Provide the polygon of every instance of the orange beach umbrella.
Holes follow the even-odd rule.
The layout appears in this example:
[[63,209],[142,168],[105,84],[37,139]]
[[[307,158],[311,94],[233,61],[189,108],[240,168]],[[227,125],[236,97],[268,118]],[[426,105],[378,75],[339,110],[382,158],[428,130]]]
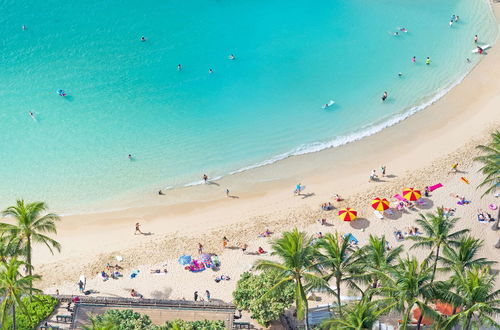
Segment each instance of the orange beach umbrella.
[[389,209],[390,205],[389,201],[387,199],[378,197],[372,200],[372,208],[373,208],[378,211],[384,211],[388,209]]
[[345,208],[343,209],[339,210],[338,214],[341,220],[342,219],[344,221],[351,221],[357,218],[357,211],[354,210],[350,208]]
[[403,190],[403,197],[408,200],[411,201],[416,201],[421,198],[421,193],[420,191],[413,188],[407,188]]

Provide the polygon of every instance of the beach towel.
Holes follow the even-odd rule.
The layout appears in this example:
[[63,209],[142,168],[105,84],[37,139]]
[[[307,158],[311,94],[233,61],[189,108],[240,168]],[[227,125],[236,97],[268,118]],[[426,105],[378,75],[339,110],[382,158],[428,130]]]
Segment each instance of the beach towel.
[[[402,232],[399,230],[397,230],[393,232],[396,240],[396,241],[400,242],[398,241],[402,241],[404,240],[404,236]],[[398,234],[402,235],[401,236],[401,238],[398,238]]]
[[360,242],[350,233],[344,235],[344,239],[348,239],[349,243],[359,244],[358,243]]
[[407,199],[406,199],[400,195],[398,194],[394,195],[393,197],[401,201],[407,201]]
[[133,270],[130,275],[131,280],[132,279],[136,277],[137,277],[137,275],[141,272],[138,270]]
[[380,219],[384,219],[384,217],[382,213],[376,210],[373,212],[376,217]]
[[440,183],[436,184],[432,186],[429,186],[428,188],[430,192],[431,192],[441,187],[442,187],[444,186]]

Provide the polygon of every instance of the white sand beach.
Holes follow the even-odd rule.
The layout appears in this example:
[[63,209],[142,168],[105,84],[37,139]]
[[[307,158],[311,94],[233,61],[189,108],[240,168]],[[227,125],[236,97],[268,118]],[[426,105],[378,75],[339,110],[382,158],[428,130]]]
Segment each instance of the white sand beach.
[[[260,246],[269,251],[270,242],[283,231],[297,227],[312,234],[319,232],[352,233],[362,246],[370,235],[385,235],[393,247],[403,243],[408,253],[423,256],[429,253],[425,250],[410,250],[411,241],[397,242],[392,232],[414,225],[419,213],[432,211],[441,206],[456,209],[455,216],[460,218],[457,229],[469,228],[473,236],[485,240],[481,255],[500,262],[500,255],[494,245],[500,237],[500,232],[491,231],[491,224],[479,223],[476,218],[477,209],[488,210],[488,204],[500,205],[500,199],[490,195],[481,198],[482,190],[475,189],[483,178],[477,171],[479,166],[471,160],[478,154],[475,145],[488,142],[489,134],[500,126],[500,53],[496,43],[462,83],[437,102],[406,120],[377,134],[341,147],[289,158],[271,165],[232,175],[214,183],[168,191],[163,197],[154,192],[122,210],[99,213],[64,216],[58,227],[57,239],[62,245],[62,252],[51,255],[44,247],[36,248],[33,256],[35,271],[44,277],[39,286],[49,293],[78,294],[77,282],[81,273],[87,277],[87,288],[98,291],[97,295],[129,297],[132,287],[147,298],[192,299],[194,291],[210,290],[213,298],[230,301],[239,275],[250,268],[257,258],[268,257],[242,253],[241,249],[222,249],[222,237],[227,236],[230,247],[248,243],[248,252],[254,252]],[[370,203],[374,197],[384,197],[394,201],[393,195],[408,187],[422,188],[442,182],[443,187],[432,192],[426,204],[410,211],[380,220],[374,216]],[[190,273],[177,263],[177,258],[185,253],[196,256],[198,243],[202,243],[205,252],[218,254],[222,264],[218,272],[209,271]],[[115,256],[121,256],[124,278],[104,281],[97,276],[108,262],[116,264]],[[337,215],[338,209],[349,206],[359,211],[359,218],[352,222],[342,222]],[[376,182],[368,182],[368,176],[374,168],[380,176],[381,165],[387,166],[387,175]],[[306,186],[302,196],[293,196],[294,187],[299,182]],[[319,205],[331,201],[336,208],[332,211],[322,211]],[[151,269],[164,268],[165,263],[169,273],[162,275],[150,274]],[[214,278],[221,274],[230,275],[231,281],[214,282]],[[457,204],[456,193],[472,202],[463,206]],[[141,230],[150,235],[134,235],[135,222],[141,223]],[[270,238],[258,238],[267,227],[274,233]],[[449,173],[452,163],[459,163],[459,173]],[[130,280],[129,275],[134,268],[141,271],[136,278]],[[340,194],[345,201],[333,201],[333,194]],[[328,225],[323,227],[316,221],[326,217]],[[500,4],[494,2],[493,7],[498,17]],[[226,187],[230,189],[230,198],[225,197]],[[468,178],[470,184],[465,183],[460,177]],[[494,217],[497,212],[489,210]]]

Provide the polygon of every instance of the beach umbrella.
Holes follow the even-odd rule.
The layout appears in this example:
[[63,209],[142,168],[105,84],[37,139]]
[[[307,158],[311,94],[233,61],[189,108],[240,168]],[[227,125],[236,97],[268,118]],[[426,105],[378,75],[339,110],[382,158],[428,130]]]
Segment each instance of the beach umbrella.
[[[422,325],[431,325],[433,322],[434,321],[430,318],[424,315],[421,322]],[[415,320],[419,320],[419,319],[421,315],[422,314],[420,309],[418,307],[413,310],[413,316]]]
[[[451,305],[447,303],[441,302],[440,301],[435,303],[435,309],[441,313],[442,315],[446,315],[449,316],[453,315],[454,309],[455,308]],[[456,312],[461,312],[460,307],[457,307],[455,311]]]
[[421,193],[420,191],[413,188],[407,188],[403,190],[403,197],[408,200],[411,201],[416,201],[421,198]]
[[345,208],[343,209],[339,210],[338,214],[341,220],[342,219],[344,221],[351,221],[357,218],[357,211],[354,210],[350,208]]
[[389,201],[387,199],[378,197],[372,200],[372,208],[373,208],[378,211],[384,211],[388,209],[389,209],[390,205]]
[[190,264],[191,260],[191,256],[187,255],[183,255],[178,258],[178,260],[179,264],[183,265],[187,265]]

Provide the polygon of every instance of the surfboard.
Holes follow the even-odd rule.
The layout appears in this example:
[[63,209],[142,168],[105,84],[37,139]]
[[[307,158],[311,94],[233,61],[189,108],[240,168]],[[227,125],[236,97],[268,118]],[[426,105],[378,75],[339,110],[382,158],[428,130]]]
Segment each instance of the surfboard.
[[[487,44],[485,45],[477,45],[483,49],[483,51],[488,49],[491,48],[491,45]],[[472,50],[472,53],[478,53],[478,49],[476,48]]]
[[321,107],[324,109],[325,109],[333,105],[334,104],[336,103],[332,100],[331,100],[326,104]]

